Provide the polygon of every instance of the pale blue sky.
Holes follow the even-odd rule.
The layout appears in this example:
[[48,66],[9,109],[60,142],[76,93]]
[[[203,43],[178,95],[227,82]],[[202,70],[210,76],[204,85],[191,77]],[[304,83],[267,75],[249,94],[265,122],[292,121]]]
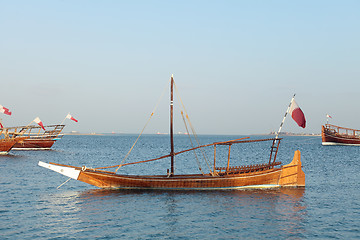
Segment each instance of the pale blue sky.
[[[297,94],[296,101],[306,115],[307,127],[304,131],[289,117],[286,121],[283,131],[318,133],[328,114],[333,116],[332,123],[347,127],[360,128],[359,94],[360,84],[360,1],[128,1],[6,1],[0,0],[0,71],[1,91],[0,104],[13,111],[13,116],[1,115],[5,126],[26,125],[38,115],[45,125],[60,123],[69,111],[80,123],[67,121],[66,131],[76,130],[82,132],[111,132],[138,133],[144,125],[173,73],[178,87],[195,129],[201,134],[242,134],[265,133],[277,130],[293,94]],[[147,129],[146,133],[168,132],[167,92],[157,113]],[[176,131],[183,131],[182,122],[176,122]]]

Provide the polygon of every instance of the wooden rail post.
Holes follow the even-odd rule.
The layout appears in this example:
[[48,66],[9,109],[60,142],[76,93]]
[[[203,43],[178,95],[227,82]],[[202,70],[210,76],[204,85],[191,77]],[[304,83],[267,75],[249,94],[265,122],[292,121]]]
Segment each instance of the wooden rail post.
[[216,168],[215,170],[216,166],[216,145],[214,145],[214,158],[213,171],[214,175],[216,170]]
[[228,172],[229,170],[230,162],[230,158],[231,144],[229,144],[228,160],[227,165],[226,171]]

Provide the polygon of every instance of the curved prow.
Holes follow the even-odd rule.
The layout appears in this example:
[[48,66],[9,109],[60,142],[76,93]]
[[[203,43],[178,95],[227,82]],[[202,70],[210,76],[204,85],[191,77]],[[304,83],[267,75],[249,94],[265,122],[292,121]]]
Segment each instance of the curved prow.
[[282,171],[279,180],[279,185],[283,187],[305,187],[305,173],[302,171],[301,154],[299,150],[295,151],[294,156],[292,162],[282,167]]

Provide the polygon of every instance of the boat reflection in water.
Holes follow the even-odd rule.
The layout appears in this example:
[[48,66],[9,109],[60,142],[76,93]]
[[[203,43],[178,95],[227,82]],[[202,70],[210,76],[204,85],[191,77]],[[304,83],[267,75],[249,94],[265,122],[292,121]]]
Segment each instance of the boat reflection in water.
[[[306,205],[304,199],[305,188],[280,188],[269,190],[240,190],[218,191],[175,191],[153,190],[115,190],[97,189],[79,192],[75,191],[60,191],[54,194],[44,194],[36,207],[49,219],[62,219],[51,224],[51,228],[47,228],[47,234],[53,234],[69,238],[81,232],[83,238],[94,236],[118,239],[182,239],[214,239],[218,238],[225,239],[257,239],[265,237],[276,239],[302,239],[308,236],[305,223],[308,221]],[[57,232],[65,226],[68,228],[66,232]]]
[[[99,189],[83,192],[77,197],[82,208],[81,212],[95,217],[100,215],[104,222],[98,224],[106,224],[104,213],[117,220],[119,224],[125,226],[124,231],[129,231],[131,236],[137,237],[136,233],[131,233],[131,222],[137,224],[136,229],[147,229],[149,224],[153,226],[158,226],[157,230],[151,230],[162,237],[176,236],[191,237],[191,233],[178,233],[187,229],[201,229],[212,232],[216,237],[220,234],[227,236],[235,234],[245,234],[248,238],[257,237],[262,234],[272,237],[288,238],[290,236],[297,238],[304,237],[305,231],[304,224],[307,212],[304,200],[305,188],[280,188],[269,190],[241,190],[219,191],[160,191],[149,190],[145,191],[133,190],[109,190]],[[195,235],[196,238],[206,238],[207,235]]]

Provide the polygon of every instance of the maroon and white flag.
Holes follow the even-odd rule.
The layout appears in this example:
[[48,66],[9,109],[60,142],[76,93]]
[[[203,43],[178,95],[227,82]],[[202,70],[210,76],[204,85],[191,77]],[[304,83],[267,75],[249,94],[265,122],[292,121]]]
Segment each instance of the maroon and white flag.
[[328,118],[333,118],[328,114],[325,116]]
[[306,126],[306,121],[305,116],[304,114],[295,101],[296,100],[293,100],[291,105],[290,110],[289,112],[294,120],[300,127],[305,128]]
[[13,113],[11,112],[10,112],[8,108],[4,107],[1,105],[0,106],[0,112],[5,114],[10,115]]
[[65,117],[68,119],[70,119],[76,122],[78,122],[78,120],[73,117],[73,116],[69,114]]
[[45,132],[45,129],[42,122],[39,117],[38,117],[33,120],[33,121],[39,125],[39,127],[40,125]]

